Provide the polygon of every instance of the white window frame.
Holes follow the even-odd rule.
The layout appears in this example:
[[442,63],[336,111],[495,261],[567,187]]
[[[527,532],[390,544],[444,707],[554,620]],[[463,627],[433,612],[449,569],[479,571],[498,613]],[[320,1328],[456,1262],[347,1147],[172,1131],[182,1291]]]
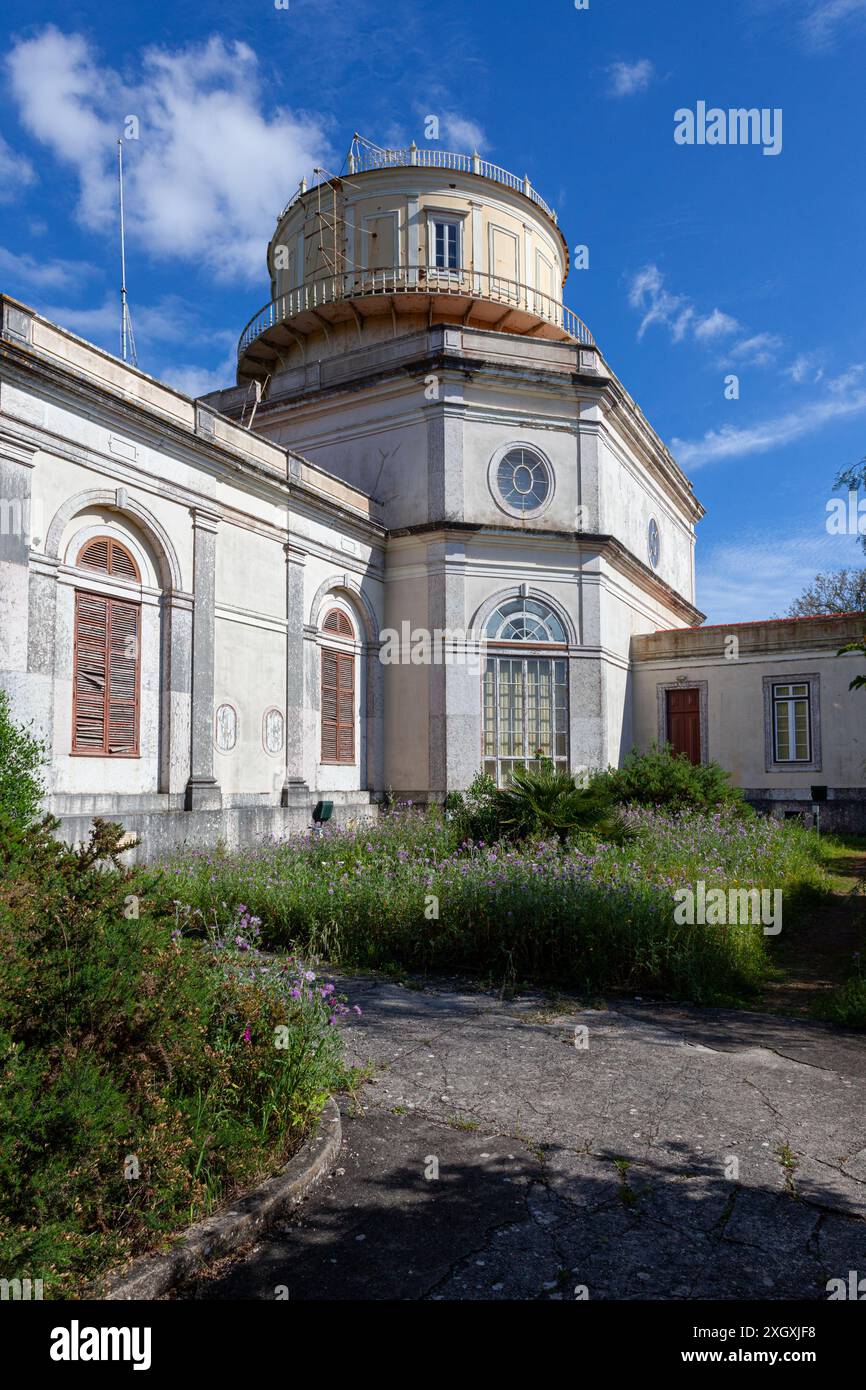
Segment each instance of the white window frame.
[[[811,703],[810,688],[808,682],[773,683],[772,691],[774,758],[777,762],[803,763],[811,761]],[[806,707],[806,753],[801,757],[796,756],[797,731],[796,726],[796,706],[805,702]],[[787,708],[787,738],[789,753],[786,757],[780,751],[781,730],[779,717],[782,705]],[[784,690],[793,691],[798,688],[803,693],[782,695],[777,693]]]
[[[528,666],[530,662],[547,663],[550,669],[550,704],[548,712],[550,719],[551,759],[557,769],[570,770],[570,664],[567,646],[559,644],[549,645],[532,641],[500,643],[490,640],[487,645],[481,683],[481,766],[486,769],[492,763],[497,786],[507,785],[504,769],[519,763],[528,767],[537,766],[530,736],[534,731],[528,725]],[[522,686],[522,754],[503,755],[500,751],[500,718],[501,714],[500,683],[502,668],[504,661],[520,664]],[[486,689],[488,670],[492,666],[493,679],[493,722],[491,728],[486,721]],[[564,688],[563,729],[557,729],[557,691]],[[560,733],[564,738],[565,753],[556,753],[556,739]],[[556,683],[556,664],[564,666],[564,682]],[[485,747],[488,732],[492,736],[494,751],[489,755]]]
[[[464,215],[441,212],[429,208],[427,215],[427,261],[428,269],[441,275],[458,274],[463,268]],[[439,224],[454,228],[456,239],[456,266],[436,266],[436,229]]]
[[[781,673],[763,677],[765,738],[765,770],[787,772],[820,771],[822,767],[820,704],[820,676],[814,673]],[[792,707],[801,699],[807,700],[808,721],[807,728],[809,745],[807,758],[779,758],[776,704],[787,703],[792,714]],[[776,688],[786,686],[806,686],[807,692],[806,696],[789,696],[777,701]]]

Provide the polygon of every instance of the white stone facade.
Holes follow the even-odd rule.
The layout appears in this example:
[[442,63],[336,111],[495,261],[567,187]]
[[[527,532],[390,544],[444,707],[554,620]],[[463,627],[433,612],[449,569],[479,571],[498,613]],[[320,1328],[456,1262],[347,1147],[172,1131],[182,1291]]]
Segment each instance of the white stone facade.
[[[659,689],[679,683],[703,688],[704,745],[755,794],[793,787],[801,800],[821,770],[836,788],[863,789],[862,748],[847,732],[856,710],[823,652],[821,708],[835,713],[822,735],[824,763],[794,783],[788,769],[762,768],[763,693],[755,707],[756,668],[688,659],[674,670],[667,646],[702,620],[695,604],[695,527],[703,512],[688,481],[606,363],[588,330],[561,305],[569,251],[552,214],[529,186],[470,157],[466,168],[419,166],[417,152],[392,166],[357,171],[350,184],[303,192],[282,215],[268,253],[274,299],[241,336],[238,385],[194,402],[5,298],[0,299],[0,680],[50,749],[47,804],[71,840],[84,836],[93,814],[113,815],[142,836],[146,858],[182,841],[238,843],[307,826],[316,801],[332,801],[337,819],[371,817],[384,793],[432,802],[468,785],[482,765],[500,777],[539,748],[573,771],[618,762],[629,747],[656,739]],[[105,677],[103,744],[82,750],[75,700],[104,687],[81,664],[90,657],[74,616],[83,593],[103,611],[137,612],[135,747],[111,744],[112,676]],[[118,544],[128,573],[97,573],[81,563],[82,548],[96,539]],[[723,714],[735,710],[755,736],[716,738]],[[329,229],[319,210],[329,196],[338,207]],[[803,654],[778,651],[786,671]],[[773,679],[775,651],[757,674]]]

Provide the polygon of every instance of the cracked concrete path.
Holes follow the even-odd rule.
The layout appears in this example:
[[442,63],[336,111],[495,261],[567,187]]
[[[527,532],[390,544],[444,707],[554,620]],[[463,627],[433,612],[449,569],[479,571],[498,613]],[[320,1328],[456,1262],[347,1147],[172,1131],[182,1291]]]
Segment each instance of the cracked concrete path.
[[350,1058],[373,1065],[372,1081],[343,1104],[344,1144],[338,1167],[291,1221],[183,1295],[196,1298],[332,1300],[379,1299],[827,1299],[826,1282],[866,1268],[866,1040],[816,1024],[754,1014],[627,1002],[601,1012],[526,994],[513,1002],[455,987],[408,988],[365,977],[337,980],[364,1015],[345,1030]]

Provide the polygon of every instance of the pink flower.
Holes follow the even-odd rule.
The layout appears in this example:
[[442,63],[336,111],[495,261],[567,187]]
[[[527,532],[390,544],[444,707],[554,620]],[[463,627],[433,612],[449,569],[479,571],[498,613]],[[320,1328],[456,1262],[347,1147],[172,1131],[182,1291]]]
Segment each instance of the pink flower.
[[243,1041],[247,1042],[251,1042],[251,1032],[250,1025],[247,1025],[243,1034]]

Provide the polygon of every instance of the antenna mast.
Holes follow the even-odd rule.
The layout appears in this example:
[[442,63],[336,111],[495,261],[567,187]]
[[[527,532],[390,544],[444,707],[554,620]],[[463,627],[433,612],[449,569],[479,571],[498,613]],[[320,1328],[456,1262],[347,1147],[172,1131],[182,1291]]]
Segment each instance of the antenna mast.
[[120,232],[121,278],[120,296],[121,300],[121,355],[124,362],[131,361],[133,366],[137,366],[137,357],[130,309],[127,301],[126,286],[124,205],[123,194],[123,170],[122,155],[123,141],[119,138],[117,143],[118,147],[118,168]]

